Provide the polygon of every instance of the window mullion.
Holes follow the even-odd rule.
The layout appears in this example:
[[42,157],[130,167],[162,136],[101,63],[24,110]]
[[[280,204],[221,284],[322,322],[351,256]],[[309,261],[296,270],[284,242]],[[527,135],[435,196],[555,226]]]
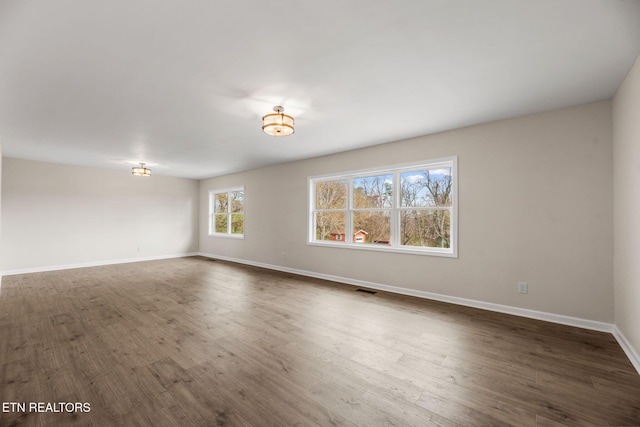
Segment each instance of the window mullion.
[[213,234],[215,230],[215,224],[214,220],[215,216],[214,209],[214,201],[215,195],[216,194],[209,190],[209,235]]
[[400,232],[400,216],[399,212],[400,202],[400,172],[396,170],[393,174],[392,190],[393,200],[393,208],[391,212],[391,237],[390,242],[392,247],[399,247],[400,240],[399,236]]
[[316,185],[314,180],[309,180],[308,184],[309,186],[309,193],[310,197],[309,204],[310,217],[308,219],[308,241],[312,242],[316,240],[316,234],[318,209],[317,202]]
[[353,211],[354,207],[353,200],[353,178],[347,178],[347,199],[345,221],[345,243],[349,244],[352,243],[353,229]]
[[232,192],[228,190],[227,195],[227,234],[230,235],[232,234]]

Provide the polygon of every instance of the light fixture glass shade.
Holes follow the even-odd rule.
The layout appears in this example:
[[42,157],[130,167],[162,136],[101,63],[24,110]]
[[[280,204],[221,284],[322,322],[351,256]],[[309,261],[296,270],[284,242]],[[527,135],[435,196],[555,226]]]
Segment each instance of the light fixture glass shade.
[[145,163],[140,163],[140,166],[136,166],[132,168],[132,175],[139,176],[151,176],[151,170],[145,167]]
[[276,106],[274,109],[275,113],[271,113],[263,116],[262,121],[263,123],[262,130],[266,133],[273,136],[287,136],[292,134],[295,132],[294,127],[294,121],[293,117],[282,113],[285,109],[281,106]]

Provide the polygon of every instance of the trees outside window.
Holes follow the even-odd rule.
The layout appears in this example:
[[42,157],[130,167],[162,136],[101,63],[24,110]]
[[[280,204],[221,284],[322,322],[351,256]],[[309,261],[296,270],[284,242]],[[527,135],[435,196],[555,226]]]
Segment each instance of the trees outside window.
[[385,168],[381,170],[345,173],[339,176],[310,178],[310,206],[309,243],[313,243],[352,247],[453,256],[457,256],[456,240],[457,226],[457,158],[452,157],[429,162]]
[[332,180],[320,181],[315,184],[315,210],[314,214],[315,230],[315,239],[321,241],[326,240],[343,241],[342,237],[346,226],[347,196],[347,184],[346,180],[339,180]]
[[400,220],[401,228],[400,233],[401,245],[427,247],[436,247],[449,248],[451,244],[452,167],[403,172],[400,176]]
[[210,198],[209,217],[209,235],[214,235],[243,238],[244,234],[244,187],[221,190],[212,190],[209,194]]
[[352,220],[354,235],[359,231],[366,232],[366,240],[358,240],[362,235],[354,237],[354,242],[359,243],[384,244],[389,245],[391,234],[391,210],[393,207],[393,190],[392,186],[393,178],[392,174],[386,174],[382,175],[378,175],[358,177],[353,177],[353,209]]

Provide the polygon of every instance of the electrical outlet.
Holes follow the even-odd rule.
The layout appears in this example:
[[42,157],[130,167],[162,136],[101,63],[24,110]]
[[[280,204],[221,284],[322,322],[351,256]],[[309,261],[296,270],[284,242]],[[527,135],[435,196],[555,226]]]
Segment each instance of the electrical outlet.
[[518,282],[518,292],[520,293],[527,294],[528,292],[528,283],[526,282]]

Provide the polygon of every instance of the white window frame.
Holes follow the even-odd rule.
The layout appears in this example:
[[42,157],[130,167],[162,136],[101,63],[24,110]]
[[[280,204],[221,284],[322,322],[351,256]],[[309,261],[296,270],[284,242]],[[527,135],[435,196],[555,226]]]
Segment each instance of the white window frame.
[[209,193],[209,205],[208,228],[208,235],[211,237],[221,237],[239,239],[244,239],[244,228],[246,216],[246,207],[243,203],[243,234],[231,234],[231,218],[232,214],[236,214],[238,212],[231,212],[231,203],[227,203],[227,232],[225,233],[215,232],[215,198],[217,194],[227,194],[227,200],[231,201],[231,192],[242,192],[244,202],[246,194],[243,186],[229,188],[210,190]]
[[[361,250],[367,250],[436,256],[458,258],[458,159],[456,155],[432,160],[394,165],[380,168],[364,169],[328,175],[321,175],[308,177],[308,231],[307,245],[334,247]],[[393,197],[394,201],[392,209],[366,209],[371,211],[378,210],[391,210],[391,228],[390,245],[385,245],[370,243],[341,242],[326,240],[316,240],[315,235],[316,202],[315,183],[322,181],[347,180],[347,205],[345,209],[340,209],[335,211],[345,211],[346,215],[345,230],[346,237],[354,234],[352,215],[359,210],[353,208],[353,179],[385,174],[393,174]],[[402,173],[422,169],[435,169],[441,167],[450,167],[452,180],[451,195],[452,207],[438,207],[416,208],[430,210],[450,210],[450,248],[404,246],[400,244],[400,214],[402,210],[415,208],[405,208],[400,206],[400,177]]]

